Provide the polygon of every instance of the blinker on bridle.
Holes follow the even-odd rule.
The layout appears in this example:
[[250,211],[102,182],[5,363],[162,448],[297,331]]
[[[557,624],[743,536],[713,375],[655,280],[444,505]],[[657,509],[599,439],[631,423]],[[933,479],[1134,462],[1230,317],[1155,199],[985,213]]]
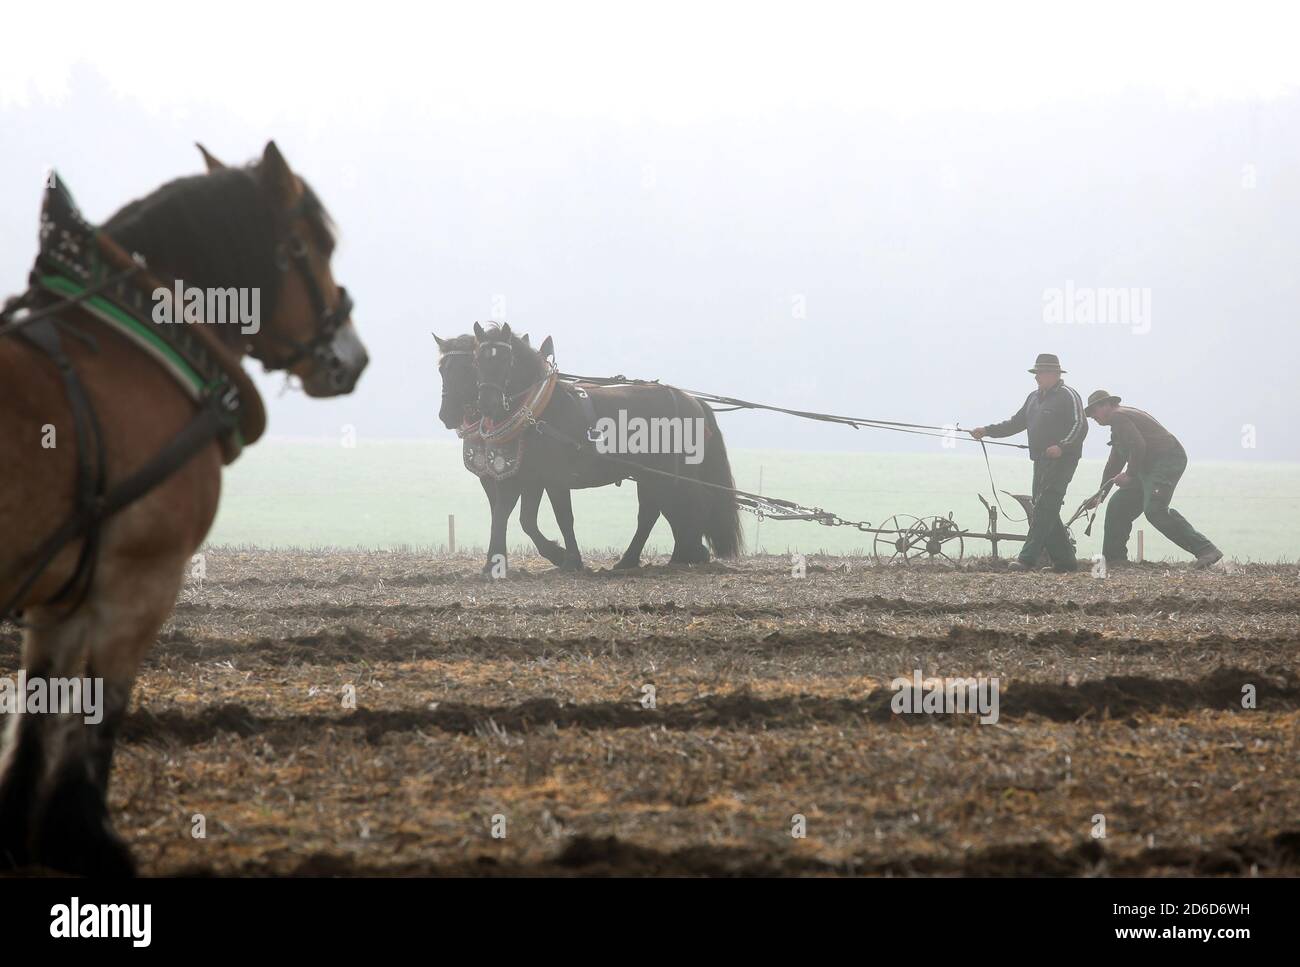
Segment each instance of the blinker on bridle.
[[[511,342],[492,340],[477,344],[473,354],[478,377],[477,386],[480,391],[485,388],[500,392],[504,406],[508,409],[511,399],[507,387],[513,370],[514,358],[514,347]],[[480,355],[484,350],[488,350],[490,355],[495,355],[498,349],[504,349],[508,357],[504,380],[505,385],[499,385],[482,379],[482,370],[480,364]]]
[[[453,350],[441,350],[438,362],[438,369],[443,378],[442,397],[445,407],[447,399],[451,393],[451,386],[447,378],[447,371],[445,367],[451,357],[470,357],[472,366],[476,354],[475,350],[467,349],[455,349]],[[462,399],[461,403],[462,419],[462,429],[474,423],[480,415],[477,406],[477,399],[472,403]]]
[[[473,358],[477,356],[475,350],[465,349],[441,351],[438,363],[438,368],[444,379],[441,396],[445,399],[451,391],[450,385],[446,380],[446,374],[445,365],[451,357],[467,356]],[[462,403],[462,409],[467,415],[471,412],[477,413],[477,407],[468,403]]]
[[[249,353],[262,362],[266,371],[290,369],[304,358],[315,356],[329,368],[339,368],[342,364],[331,348],[336,332],[350,317],[354,304],[345,287],[338,286],[338,301],[332,309],[328,308],[318,280],[311,270],[307,243],[295,232],[289,231],[286,237],[276,246],[275,257],[277,267],[283,274],[295,267],[305,284],[317,323],[317,333],[304,343],[270,330],[265,334],[272,340],[289,349],[286,355],[273,361],[255,353]],[[289,222],[303,214],[305,200],[288,213]]]

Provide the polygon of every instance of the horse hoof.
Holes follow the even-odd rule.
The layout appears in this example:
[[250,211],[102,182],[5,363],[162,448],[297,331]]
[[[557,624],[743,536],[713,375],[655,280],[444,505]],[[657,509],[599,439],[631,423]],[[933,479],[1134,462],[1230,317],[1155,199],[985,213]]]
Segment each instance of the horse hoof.
[[33,844],[33,861],[40,866],[63,873],[101,878],[133,877],[136,873],[135,863],[128,848],[111,827],[106,806],[99,790],[88,778],[76,777],[61,781],[49,795],[41,812]]
[[86,830],[61,838],[57,844],[48,844],[47,849],[39,852],[36,860],[40,866],[62,873],[104,879],[122,879],[136,876],[136,866],[130,851],[123,841],[109,828],[102,826],[98,831]]

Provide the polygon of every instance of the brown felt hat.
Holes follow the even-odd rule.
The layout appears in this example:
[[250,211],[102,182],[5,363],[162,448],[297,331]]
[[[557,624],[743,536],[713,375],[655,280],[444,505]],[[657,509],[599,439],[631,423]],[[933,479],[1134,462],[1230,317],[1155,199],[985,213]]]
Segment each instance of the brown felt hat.
[[1112,402],[1118,405],[1121,401],[1120,397],[1109,393],[1109,391],[1103,389],[1099,389],[1091,393],[1088,398],[1088,402],[1085,408],[1085,414],[1090,414],[1094,406],[1106,402]]
[[1037,358],[1034,367],[1028,370],[1031,373],[1047,372],[1064,373],[1067,372],[1061,368],[1058,356],[1050,353],[1040,353]]

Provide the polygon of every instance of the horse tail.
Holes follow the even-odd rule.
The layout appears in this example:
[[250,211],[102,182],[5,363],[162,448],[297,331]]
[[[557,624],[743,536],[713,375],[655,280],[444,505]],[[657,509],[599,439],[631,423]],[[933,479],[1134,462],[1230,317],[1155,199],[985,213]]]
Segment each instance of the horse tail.
[[717,488],[734,488],[734,480],[724,440],[713,411],[707,404],[699,403],[704,412],[706,431],[705,453],[699,469],[701,480],[718,486],[698,488],[703,491],[703,530],[714,556],[722,558],[734,558],[743,551],[744,542],[739,509],[734,493]]

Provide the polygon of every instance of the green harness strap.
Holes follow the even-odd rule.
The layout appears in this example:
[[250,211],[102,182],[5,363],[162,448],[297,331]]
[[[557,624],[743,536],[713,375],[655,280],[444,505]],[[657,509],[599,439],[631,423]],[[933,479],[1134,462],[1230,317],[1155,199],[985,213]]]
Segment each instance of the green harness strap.
[[[142,323],[102,296],[96,295],[81,304],[102,321],[117,329],[160,361],[191,397],[197,400],[206,388],[200,375],[169,345]],[[77,297],[85,288],[64,275],[42,275],[37,282],[45,289],[61,296]]]
[[[161,364],[194,402],[201,405],[212,394],[224,389],[227,381],[223,377],[207,382],[185,358],[148,326],[104,296],[96,295],[82,301],[81,306],[106,324],[118,331]],[[83,286],[62,274],[44,274],[37,279],[37,283],[46,290],[64,297],[78,297],[84,290]],[[242,449],[243,441],[241,430],[233,430],[237,446]]]

